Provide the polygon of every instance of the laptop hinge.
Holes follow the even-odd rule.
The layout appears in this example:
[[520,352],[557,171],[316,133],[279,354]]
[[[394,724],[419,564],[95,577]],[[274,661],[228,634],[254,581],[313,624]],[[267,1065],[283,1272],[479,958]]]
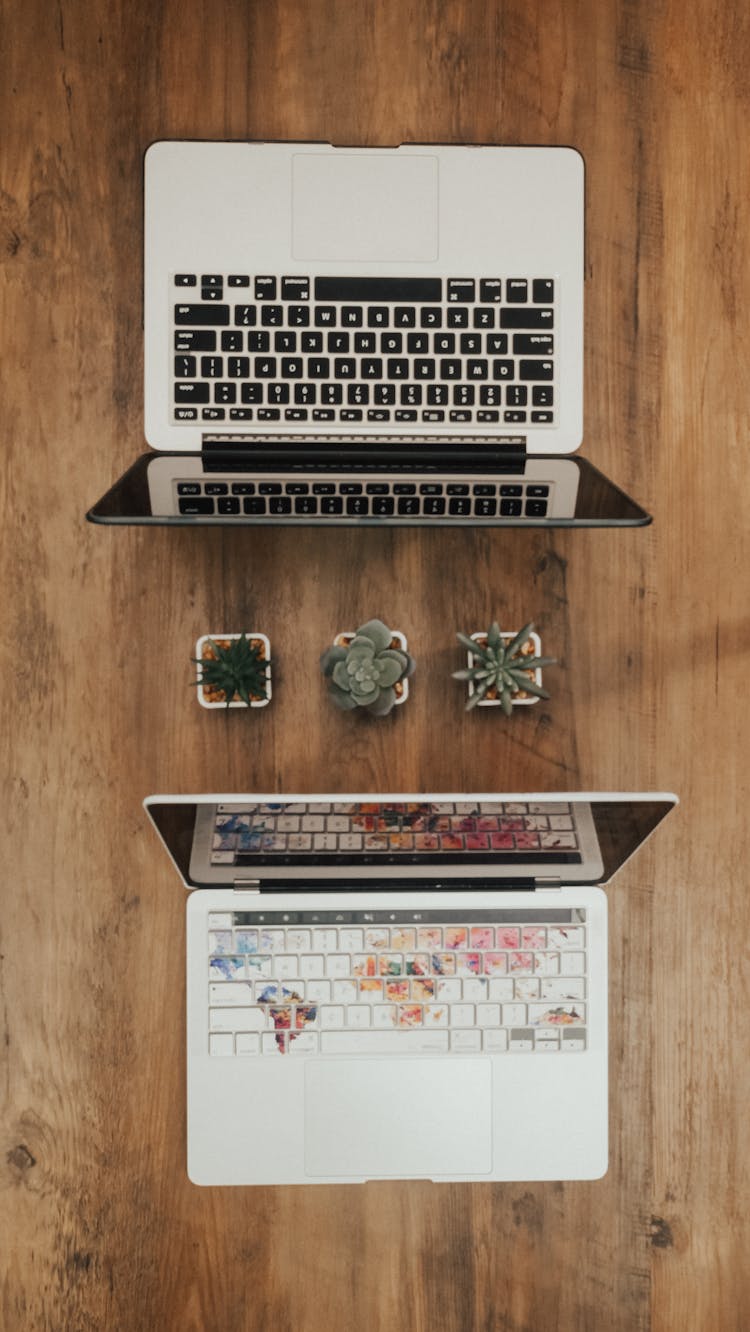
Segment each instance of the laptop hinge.
[[204,433],[201,437],[201,449],[206,452],[246,451],[249,446],[265,448],[272,447],[282,448],[290,446],[316,449],[322,444],[345,448],[351,445],[361,445],[376,448],[382,444],[412,447],[419,445],[442,445],[449,449],[456,445],[467,445],[489,447],[517,454],[525,454],[527,449],[527,435],[521,435],[415,435],[396,434],[339,436],[322,434],[304,435],[227,434]]
[[234,891],[241,892],[249,892],[255,894],[261,894],[260,879],[235,879],[232,886]]
[[552,876],[548,877],[541,876],[535,880],[535,889],[561,891],[561,878]]

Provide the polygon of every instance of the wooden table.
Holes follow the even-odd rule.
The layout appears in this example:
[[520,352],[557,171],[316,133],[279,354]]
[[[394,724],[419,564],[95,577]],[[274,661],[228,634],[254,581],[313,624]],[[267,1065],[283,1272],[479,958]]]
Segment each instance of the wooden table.
[[[4,0],[0,113],[5,148],[0,206],[4,582],[2,1033],[2,1327],[29,1329],[371,1329],[524,1332],[748,1328],[747,979],[747,583],[748,15],[741,3],[583,0],[575,4],[361,0],[162,2]],[[653,528],[620,532],[262,531],[103,530],[84,525],[83,512],[142,448],[141,157],[149,141],[177,137],[575,144],[587,160],[586,455],[655,513]],[[611,888],[611,1166],[604,1181],[586,1184],[436,1186],[414,1183],[276,1190],[196,1190],[185,1177],[183,891],[140,810],[149,791],[353,789],[677,789],[683,805]],[[406,631],[419,664],[408,706],[380,724],[361,724],[328,708],[316,659],[334,631],[375,613]],[[510,628],[533,616],[560,666],[548,674],[553,698],[512,718],[462,713],[455,629],[484,627],[494,613]],[[279,659],[273,706],[255,715],[204,713],[191,696],[189,656],[199,631],[264,628]]]

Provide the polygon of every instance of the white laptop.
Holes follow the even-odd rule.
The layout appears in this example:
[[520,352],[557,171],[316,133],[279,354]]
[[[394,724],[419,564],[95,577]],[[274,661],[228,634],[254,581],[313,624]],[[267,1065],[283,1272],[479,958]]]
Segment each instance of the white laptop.
[[677,802],[670,794],[567,794],[252,796],[248,795],[150,796],[144,804],[186,887],[192,889],[187,904],[188,1175],[197,1184],[343,1183],[393,1177],[468,1181],[599,1178],[607,1169],[607,939],[605,883]]
[[351,524],[492,524],[571,520],[576,514],[579,468],[567,455],[578,448],[582,438],[584,171],[582,157],[571,148],[410,145],[383,149],[337,148],[327,144],[158,142],[145,157],[145,416],[147,442],[164,455],[147,463],[151,514],[197,522]]

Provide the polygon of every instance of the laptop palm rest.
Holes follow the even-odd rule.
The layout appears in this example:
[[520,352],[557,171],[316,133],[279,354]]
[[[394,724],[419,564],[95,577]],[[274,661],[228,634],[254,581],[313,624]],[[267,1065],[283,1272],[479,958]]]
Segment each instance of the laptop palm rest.
[[305,1172],[312,1176],[401,1177],[488,1174],[492,1167],[492,1065],[489,1059],[346,1059],[309,1061],[305,1070]]

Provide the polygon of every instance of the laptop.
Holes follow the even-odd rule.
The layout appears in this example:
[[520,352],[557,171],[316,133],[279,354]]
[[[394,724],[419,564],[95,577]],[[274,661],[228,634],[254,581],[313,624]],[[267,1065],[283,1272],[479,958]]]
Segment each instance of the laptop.
[[[145,419],[147,442],[162,455],[145,459],[144,505],[152,518],[196,523],[482,525],[564,522],[577,517],[580,468],[569,457],[582,438],[584,173],[582,157],[572,148],[411,145],[360,149],[317,143],[157,142],[145,156]],[[649,521],[636,505],[629,521]]]
[[154,795],[144,805],[189,893],[187,904],[187,1150],[189,1178],[200,1185],[350,1183],[389,1178],[480,1181],[598,1178],[607,1170],[607,926],[605,884],[676,803],[675,795],[564,794],[445,795]]

